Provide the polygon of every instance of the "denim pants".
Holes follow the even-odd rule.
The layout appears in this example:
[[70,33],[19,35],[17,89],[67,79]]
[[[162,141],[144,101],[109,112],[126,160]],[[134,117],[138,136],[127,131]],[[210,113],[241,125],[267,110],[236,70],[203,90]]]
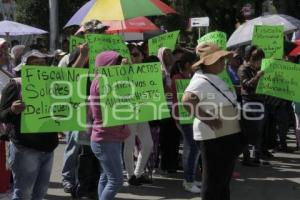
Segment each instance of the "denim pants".
[[9,151],[9,163],[12,170],[13,178],[14,181],[13,200],[42,200],[47,192],[51,173],[53,162],[54,152],[43,152],[39,151],[19,145],[16,145],[10,142]]
[[100,163],[101,169],[101,173],[99,182],[98,187],[98,196],[99,196],[98,200],[113,200],[119,190],[122,186],[123,182],[123,168],[122,163],[121,146],[122,146],[121,142],[95,142],[91,141],[91,147],[93,152],[98,159]]
[[184,175],[184,179],[188,182],[194,182],[195,180],[195,176],[197,169],[200,153],[200,149],[196,142],[193,138],[193,125],[178,125],[177,123],[178,129],[182,132],[183,138],[183,158],[182,156]]
[[78,157],[80,149],[80,145],[75,141],[75,134],[72,134],[75,132],[69,132],[65,135],[67,135],[67,143],[64,155],[63,167],[62,171],[62,175],[63,179],[62,178],[63,185],[66,183],[70,183],[74,185],[76,184],[76,173]]

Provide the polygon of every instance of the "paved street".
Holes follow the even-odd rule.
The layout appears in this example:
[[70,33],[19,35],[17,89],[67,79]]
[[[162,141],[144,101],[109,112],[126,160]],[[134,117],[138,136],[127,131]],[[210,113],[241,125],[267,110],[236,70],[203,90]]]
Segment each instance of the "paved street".
[[[299,200],[300,196],[300,154],[280,154],[275,154],[276,158],[272,160],[272,166],[266,166],[258,168],[252,168],[242,167],[238,164],[236,171],[241,172],[241,177],[232,181],[232,200],[294,200]],[[123,187],[121,191],[117,196],[117,200],[156,200],[160,199],[173,200],[184,200],[189,199],[196,200],[200,200],[200,195],[195,195],[185,192],[182,187],[182,173],[180,173],[175,176],[166,178],[166,177],[155,176],[154,183],[153,185],[134,187]],[[69,195],[65,194],[62,189],[60,182],[61,178],[60,173],[61,171],[64,145],[62,143],[57,149],[55,153],[55,162],[49,191],[46,200],[65,200],[70,199]]]

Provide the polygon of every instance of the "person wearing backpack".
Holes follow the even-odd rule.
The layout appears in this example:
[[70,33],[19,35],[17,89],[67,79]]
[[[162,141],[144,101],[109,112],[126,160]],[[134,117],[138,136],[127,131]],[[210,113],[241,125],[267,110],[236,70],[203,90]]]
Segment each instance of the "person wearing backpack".
[[[5,123],[7,127],[11,127],[8,134],[10,140],[9,149],[9,164],[11,168],[13,176],[13,200],[42,200],[47,193],[53,162],[54,150],[58,145],[58,138],[57,133],[21,134],[20,130],[21,114],[26,108],[26,105],[22,102],[21,93],[21,79],[12,79],[12,81],[6,85],[2,92],[2,96],[0,104],[0,122]],[[44,54],[36,50],[33,50],[23,55],[21,64],[13,69],[16,71],[20,71],[26,65],[42,66],[46,65],[46,61],[47,55]]]

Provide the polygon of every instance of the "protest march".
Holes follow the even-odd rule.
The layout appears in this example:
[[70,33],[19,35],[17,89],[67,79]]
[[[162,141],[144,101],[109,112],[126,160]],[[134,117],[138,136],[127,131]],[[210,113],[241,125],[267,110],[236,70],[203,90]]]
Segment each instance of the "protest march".
[[[2,9],[4,19],[0,24],[0,200],[85,199],[111,200],[116,199],[193,199],[210,200],[251,199],[298,199],[300,194],[299,178],[300,128],[300,19],[280,10],[275,1],[263,1],[259,3],[242,5],[240,1],[235,1],[233,8],[225,17],[216,12],[208,13],[206,3],[185,2],[179,5],[177,1],[143,0],[83,0],[78,2],[50,0],[46,3],[31,0],[27,2],[10,1],[0,4],[12,10]],[[45,4],[49,20],[48,27],[38,25],[34,20],[41,21],[34,8]],[[202,17],[187,16],[185,10],[203,9]],[[234,12],[238,13],[228,29],[223,27],[229,23],[226,18]],[[30,9],[32,23],[24,24],[27,15],[20,11]],[[214,0],[211,8],[221,9],[219,5]]]

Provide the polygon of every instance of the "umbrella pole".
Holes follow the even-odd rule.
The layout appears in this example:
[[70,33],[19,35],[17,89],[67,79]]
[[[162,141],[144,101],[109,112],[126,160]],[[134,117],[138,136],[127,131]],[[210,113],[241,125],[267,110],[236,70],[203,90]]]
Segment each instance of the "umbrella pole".
[[205,30],[206,34],[209,32],[208,27],[207,25]]
[[11,48],[11,38],[9,32],[4,33],[6,34],[6,40],[8,44],[9,48]]

